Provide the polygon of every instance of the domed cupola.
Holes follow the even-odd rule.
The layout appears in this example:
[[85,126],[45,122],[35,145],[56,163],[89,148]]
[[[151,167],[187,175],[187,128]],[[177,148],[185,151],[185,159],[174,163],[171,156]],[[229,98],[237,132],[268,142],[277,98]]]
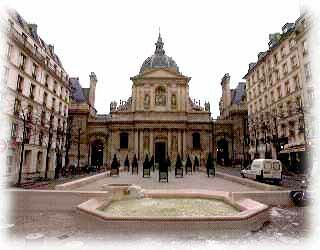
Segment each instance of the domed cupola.
[[156,43],[155,42],[156,48],[154,55],[153,55],[145,60],[141,66],[139,74],[142,74],[148,70],[158,68],[167,68],[176,72],[180,74],[179,69],[175,61],[170,57],[165,54],[165,50],[163,48],[164,43],[162,41],[161,34],[159,33],[158,39]]

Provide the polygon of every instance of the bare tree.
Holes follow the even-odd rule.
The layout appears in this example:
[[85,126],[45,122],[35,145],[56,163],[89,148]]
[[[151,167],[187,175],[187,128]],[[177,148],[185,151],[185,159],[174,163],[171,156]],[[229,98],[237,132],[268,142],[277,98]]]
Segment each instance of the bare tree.
[[[21,103],[19,99],[16,99],[14,106],[14,114],[18,119],[18,123],[16,124],[21,126],[19,127],[22,127],[22,134],[20,139],[21,143],[20,149],[19,170],[17,185],[18,186],[20,186],[22,181],[22,175],[24,160],[24,153],[25,145],[27,144],[31,144],[33,143],[29,140],[32,136],[34,137],[33,144],[36,144],[36,141],[35,136],[39,134],[38,129],[39,121],[39,117],[33,114],[33,111],[31,106],[26,107],[28,108],[23,108],[21,107]],[[18,125],[16,128],[18,129]]]

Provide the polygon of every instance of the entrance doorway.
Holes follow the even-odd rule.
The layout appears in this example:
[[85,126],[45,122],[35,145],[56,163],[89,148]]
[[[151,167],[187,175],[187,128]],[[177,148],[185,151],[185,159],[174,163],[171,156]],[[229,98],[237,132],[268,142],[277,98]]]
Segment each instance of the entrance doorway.
[[161,159],[164,160],[165,160],[166,156],[166,146],[165,142],[156,142],[155,145],[155,162],[158,163],[159,163]]
[[100,140],[96,140],[92,142],[91,164],[93,166],[102,166],[103,164],[103,156],[104,146],[102,141]]
[[228,142],[223,138],[224,139],[220,139],[217,143],[217,160],[218,164],[223,165],[228,165],[229,163],[229,157]]

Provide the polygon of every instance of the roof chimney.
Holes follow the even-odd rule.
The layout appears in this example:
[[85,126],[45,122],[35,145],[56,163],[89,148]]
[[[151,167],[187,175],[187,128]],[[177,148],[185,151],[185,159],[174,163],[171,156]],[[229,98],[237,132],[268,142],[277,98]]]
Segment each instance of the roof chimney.
[[54,54],[54,45],[50,44],[48,46],[51,53],[52,54]]
[[29,27],[31,31],[32,35],[37,35],[37,24],[29,24]]
[[285,33],[286,33],[291,29],[294,27],[294,23],[286,23],[282,28],[282,32]]

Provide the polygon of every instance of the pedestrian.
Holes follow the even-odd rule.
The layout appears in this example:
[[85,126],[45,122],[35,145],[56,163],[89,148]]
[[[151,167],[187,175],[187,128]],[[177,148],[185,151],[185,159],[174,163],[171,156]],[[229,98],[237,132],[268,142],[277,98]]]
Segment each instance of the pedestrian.
[[197,156],[195,156],[194,161],[194,171],[199,170],[199,160]]
[[135,170],[138,176],[138,163],[137,158],[135,153],[132,163],[132,175]]
[[128,173],[130,168],[129,158],[128,160],[128,156],[127,154],[124,164],[125,168],[126,166]]
[[208,155],[206,166],[207,172],[208,177],[210,177],[211,173],[214,177],[215,175],[215,169],[211,153],[211,151]]

